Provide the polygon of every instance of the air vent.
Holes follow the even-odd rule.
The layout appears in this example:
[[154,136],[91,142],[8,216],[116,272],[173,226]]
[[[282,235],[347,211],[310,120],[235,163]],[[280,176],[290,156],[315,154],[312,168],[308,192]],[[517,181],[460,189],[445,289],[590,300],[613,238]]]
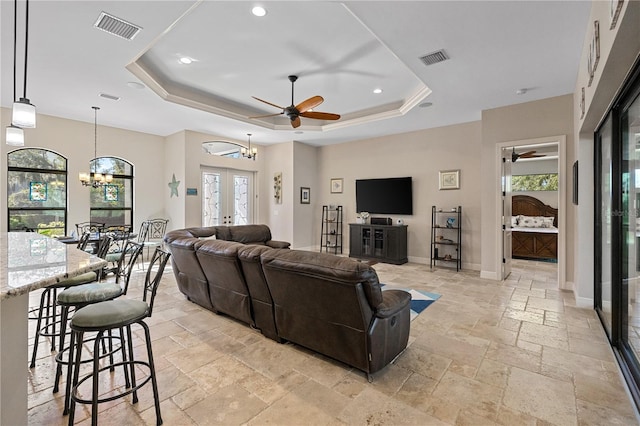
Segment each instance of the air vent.
[[128,40],[132,40],[140,31],[142,28],[109,14],[102,12],[94,25],[97,28],[109,33]]
[[103,98],[115,101],[119,101],[121,97],[117,96],[104,93],[99,93],[99,96]]
[[425,55],[419,58],[426,66],[432,65],[446,60],[450,58],[447,55],[444,50],[439,50]]

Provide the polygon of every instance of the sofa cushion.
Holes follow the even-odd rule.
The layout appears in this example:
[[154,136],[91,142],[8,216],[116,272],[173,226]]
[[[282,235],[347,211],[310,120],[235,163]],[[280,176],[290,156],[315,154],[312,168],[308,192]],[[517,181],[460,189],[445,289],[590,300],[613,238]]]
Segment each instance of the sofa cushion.
[[303,274],[314,275],[334,280],[356,284],[361,283],[368,302],[373,310],[377,309],[383,301],[381,287],[375,270],[367,264],[353,259],[330,254],[295,250],[276,250],[266,252],[262,257],[263,266],[267,265],[272,268],[281,268],[295,270]]
[[257,243],[263,244],[271,239],[271,235],[269,227],[265,225],[255,224],[251,225],[233,226],[228,227],[230,234],[230,240],[246,244]]

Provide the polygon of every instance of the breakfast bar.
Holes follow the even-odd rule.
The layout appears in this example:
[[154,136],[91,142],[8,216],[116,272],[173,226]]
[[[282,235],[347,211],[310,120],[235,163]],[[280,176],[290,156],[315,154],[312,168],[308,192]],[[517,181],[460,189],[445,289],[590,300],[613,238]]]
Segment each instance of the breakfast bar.
[[28,337],[28,314],[29,292],[55,284],[61,281],[99,268],[105,265],[105,261],[52,238],[32,232],[0,232],[0,425],[27,425]]

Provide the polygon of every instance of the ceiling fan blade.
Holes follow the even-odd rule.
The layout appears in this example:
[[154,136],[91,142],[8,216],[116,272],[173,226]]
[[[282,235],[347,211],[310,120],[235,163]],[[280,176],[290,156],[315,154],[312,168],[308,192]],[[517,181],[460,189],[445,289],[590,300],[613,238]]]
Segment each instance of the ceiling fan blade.
[[341,116],[338,114],[324,112],[309,111],[299,114],[304,117],[309,118],[325,120],[336,120],[340,119]]
[[322,103],[325,100],[320,96],[314,96],[310,98],[309,98],[302,102],[297,105],[296,104],[296,109],[301,113],[308,111],[310,109],[314,108]]
[[521,158],[537,158],[547,156],[543,154],[530,154],[528,155],[522,155]]
[[530,150],[532,151],[529,151],[519,154],[520,157],[526,157],[534,154],[537,152],[534,150]]
[[256,97],[255,96],[251,96],[255,99],[264,103],[275,107],[280,109],[284,110],[285,108],[267,101],[264,100]]
[[293,128],[297,128],[301,125],[301,121],[299,117],[294,118],[296,119],[291,120],[291,123]]
[[280,113],[269,114],[265,115],[253,116],[247,117],[250,119],[266,118],[267,117],[278,116],[284,114],[284,112],[280,112]]

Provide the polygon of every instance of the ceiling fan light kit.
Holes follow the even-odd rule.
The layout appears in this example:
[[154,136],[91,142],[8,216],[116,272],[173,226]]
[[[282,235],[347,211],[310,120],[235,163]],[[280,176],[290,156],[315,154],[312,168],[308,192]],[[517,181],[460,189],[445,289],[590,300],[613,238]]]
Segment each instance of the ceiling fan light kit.
[[282,112],[273,114],[249,117],[253,119],[262,118],[280,115],[286,115],[290,120],[293,128],[298,128],[301,124],[300,116],[301,117],[324,120],[339,120],[341,115],[332,113],[312,111],[310,111],[325,101],[321,96],[316,95],[305,100],[297,105],[294,104],[294,84],[298,78],[296,75],[291,75],[287,77],[291,83],[291,105],[287,107],[283,107],[261,99],[254,96],[253,98],[259,101],[283,110]]

